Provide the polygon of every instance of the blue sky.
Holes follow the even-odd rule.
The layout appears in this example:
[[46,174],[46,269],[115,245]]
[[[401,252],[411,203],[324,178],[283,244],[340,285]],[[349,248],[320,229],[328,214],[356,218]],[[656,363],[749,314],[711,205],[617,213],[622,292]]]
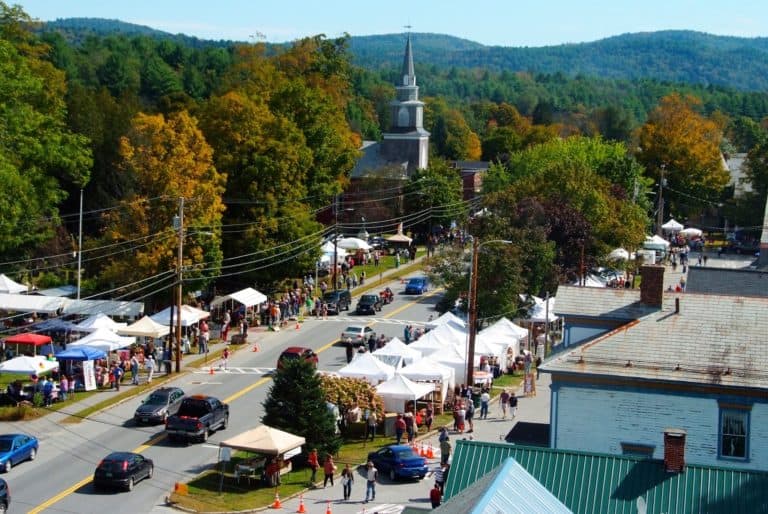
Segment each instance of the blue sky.
[[30,16],[44,21],[70,17],[92,17],[116,19],[144,25],[174,33],[182,33],[207,39],[264,40],[271,42],[281,42],[322,33],[333,38],[347,32],[353,35],[402,33],[405,25],[412,24],[412,31],[449,34],[489,45],[516,46],[540,46],[564,43],[590,41],[621,33],[675,29],[694,30],[716,34],[753,37],[768,35],[768,0],[460,0],[378,0],[211,0],[3,0],[10,4],[20,4]]

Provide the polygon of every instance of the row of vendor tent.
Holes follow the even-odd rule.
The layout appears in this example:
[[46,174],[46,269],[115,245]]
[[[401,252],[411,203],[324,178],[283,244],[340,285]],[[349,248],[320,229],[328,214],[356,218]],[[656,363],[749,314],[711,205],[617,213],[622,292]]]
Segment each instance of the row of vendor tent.
[[76,300],[64,297],[53,297],[23,294],[0,293],[0,310],[25,313],[32,312],[43,314],[72,315],[91,315],[99,313],[116,316],[133,318],[143,313],[144,307],[143,302],[138,302],[107,300]]
[[6,293],[15,294],[25,292],[28,290],[28,286],[16,282],[4,274],[0,274],[0,293]]
[[[449,389],[466,381],[467,361],[466,343],[467,331],[462,327],[459,318],[451,319],[449,315],[442,320],[438,319],[435,328],[410,345],[406,345],[396,338],[372,353],[358,353],[350,363],[336,372],[339,376],[362,379],[382,389],[381,395],[387,409],[401,410],[403,397],[416,400],[422,396],[411,398],[414,391],[424,391],[428,394],[439,389],[442,398],[446,398]],[[515,355],[520,353],[520,341],[528,336],[528,331],[503,318],[481,332],[476,337],[474,365],[478,366],[481,356],[497,358],[500,366],[505,368],[508,349]],[[399,376],[425,386],[417,389],[397,378]],[[399,395],[391,393],[393,389],[400,391]]]

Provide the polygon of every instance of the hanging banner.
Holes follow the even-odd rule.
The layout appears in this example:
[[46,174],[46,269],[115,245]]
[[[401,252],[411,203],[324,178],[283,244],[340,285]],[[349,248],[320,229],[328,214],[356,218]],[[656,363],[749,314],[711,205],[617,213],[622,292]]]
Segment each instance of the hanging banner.
[[83,362],[83,373],[84,387],[86,391],[97,390],[96,381],[94,367],[94,361],[89,360]]

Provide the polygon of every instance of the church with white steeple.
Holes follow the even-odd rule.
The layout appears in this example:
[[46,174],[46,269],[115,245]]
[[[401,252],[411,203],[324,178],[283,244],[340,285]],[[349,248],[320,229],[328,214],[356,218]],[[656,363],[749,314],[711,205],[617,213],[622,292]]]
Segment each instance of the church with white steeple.
[[430,133],[424,129],[424,103],[419,100],[419,88],[416,83],[411,39],[410,32],[407,37],[400,83],[396,85],[396,98],[390,102],[391,123],[381,142],[365,142],[362,149],[363,155],[352,170],[352,178],[359,178],[376,174],[381,171],[395,169],[403,179],[409,177],[415,170],[428,168],[429,140]]

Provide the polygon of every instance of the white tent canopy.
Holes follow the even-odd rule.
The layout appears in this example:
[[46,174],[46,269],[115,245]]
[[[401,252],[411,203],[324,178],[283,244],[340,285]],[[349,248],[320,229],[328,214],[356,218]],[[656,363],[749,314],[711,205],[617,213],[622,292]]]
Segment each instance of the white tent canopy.
[[402,357],[404,363],[407,367],[414,362],[422,358],[421,352],[406,345],[398,338],[395,337],[390,340],[387,343],[384,347],[378,349],[373,352],[374,356],[385,355],[394,355]]
[[662,224],[661,228],[665,231],[675,233],[680,231],[683,229],[683,225],[675,220],[671,218],[668,222]]
[[[431,355],[430,358],[439,363],[450,368],[454,371],[454,376],[457,383],[466,383],[467,362],[465,354],[460,353],[459,349],[454,346],[450,346],[442,351]],[[476,368],[479,364],[479,355],[475,353],[474,363],[473,363]]]
[[68,300],[66,298],[16,294],[0,293],[0,310],[19,312],[33,312],[50,314],[59,313]]
[[530,308],[528,312],[528,321],[535,322],[541,323],[546,322],[554,322],[560,318],[554,313],[555,297],[551,297],[547,300],[534,296],[530,296],[534,300],[534,304]]
[[393,377],[395,373],[395,369],[379,360],[367,351],[366,353],[358,353],[354,359],[350,363],[339,370],[338,374],[343,377],[356,378],[364,379],[373,385],[376,385]]
[[239,450],[268,455],[281,455],[300,447],[306,442],[304,437],[297,436],[293,434],[263,425],[254,429],[249,430],[229,439],[220,442],[220,447],[227,447]]
[[116,331],[127,326],[127,323],[117,323],[105,314],[99,313],[100,314],[93,315],[77,324],[75,330],[82,332],[93,332],[101,328]]
[[404,403],[408,401],[415,401],[428,395],[434,391],[434,387],[430,384],[416,383],[401,375],[397,374],[394,377],[376,386],[377,393],[381,396],[384,402],[384,410],[390,412],[404,412]]
[[[203,319],[207,319],[210,315],[210,313],[187,305],[182,305],[181,310],[181,325],[187,327],[193,325]],[[178,320],[177,315],[176,306],[171,306],[151,316],[151,319],[160,324],[165,325],[170,325],[171,312],[173,312],[173,316],[174,326]]]
[[682,235],[685,237],[700,237],[703,235],[703,231],[701,229],[690,227],[689,227],[680,231],[680,235]]
[[365,241],[361,239],[353,237],[345,238],[338,241],[337,246],[346,250],[369,250],[373,248]]
[[154,338],[160,338],[170,334],[170,327],[167,325],[162,325],[154,321],[148,316],[144,316],[139,320],[132,324],[126,327],[118,329],[117,334],[125,336],[147,337]]
[[464,327],[466,326],[466,323],[460,318],[449,311],[447,311],[438,318],[428,322],[425,325],[426,328],[431,330],[436,328],[441,325],[451,323],[457,326]]
[[62,314],[81,315],[93,315],[98,313],[102,313],[107,315],[134,318],[144,313],[144,304],[140,302],[109,300],[73,300],[66,298],[61,298],[64,302]]
[[49,360],[43,356],[37,356],[33,357],[25,356],[19,356],[0,363],[0,373],[25,374],[31,375],[35,374],[39,375],[53,370],[59,367],[58,361],[54,360]]
[[247,307],[258,305],[267,301],[266,295],[252,288],[249,287],[230,294],[226,296],[218,297],[211,302],[211,306],[215,306],[223,303],[229,300],[237,301]]
[[629,252],[623,248],[616,248],[609,253],[607,257],[609,260],[624,261],[629,260],[630,256]]
[[643,245],[644,248],[655,249],[660,249],[665,250],[671,245],[668,241],[661,237],[657,235],[647,236]]
[[454,345],[464,345],[466,342],[466,332],[460,332],[457,326],[445,323],[430,331],[409,346],[411,348],[420,351],[424,356],[428,356],[438,352],[443,351],[446,347]]
[[342,257],[348,254],[347,253],[346,250],[337,245],[334,247],[333,241],[328,241],[321,246],[321,252],[325,254],[333,255],[334,251],[335,251],[338,257]]
[[437,382],[441,384],[442,398],[446,399],[449,388],[453,388],[456,384],[454,368],[441,364],[429,357],[424,357],[410,365],[397,371],[397,374],[404,376],[415,382]]
[[135,342],[135,337],[123,337],[108,329],[104,328],[99,328],[86,336],[78,340],[71,343],[68,347],[88,346],[102,350],[106,352],[110,352],[121,348],[125,348]]
[[0,274],[0,293],[4,293],[15,294],[25,292],[29,289],[27,286],[16,282],[11,279],[4,274]]

